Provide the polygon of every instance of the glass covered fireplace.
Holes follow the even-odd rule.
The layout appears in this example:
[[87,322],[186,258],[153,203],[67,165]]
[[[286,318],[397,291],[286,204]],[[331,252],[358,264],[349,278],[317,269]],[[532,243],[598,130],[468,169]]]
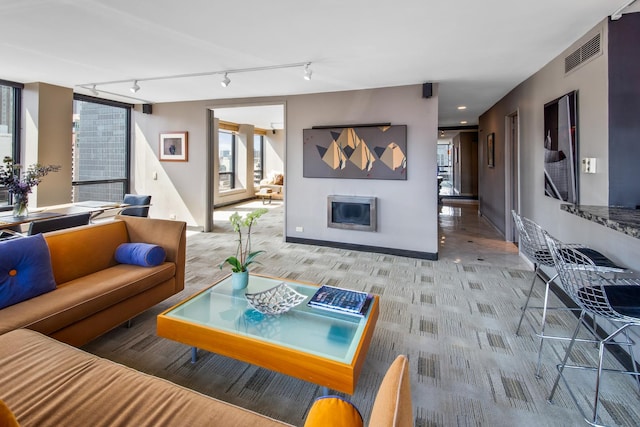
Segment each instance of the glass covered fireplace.
[[376,231],[377,221],[377,216],[376,197],[347,196],[333,195],[328,196],[327,211],[327,224],[329,228],[335,228],[365,231]]

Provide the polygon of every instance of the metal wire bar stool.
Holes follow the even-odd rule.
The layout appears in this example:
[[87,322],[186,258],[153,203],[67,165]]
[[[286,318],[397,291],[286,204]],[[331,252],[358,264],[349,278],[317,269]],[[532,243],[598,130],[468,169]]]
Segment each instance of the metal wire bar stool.
[[[546,232],[535,222],[512,211],[513,218],[519,233],[519,246],[521,251],[534,265],[534,274],[518,324],[515,335],[519,334],[527,309],[542,309],[541,327],[539,331],[534,330],[540,341],[535,376],[540,379],[540,372],[544,339],[551,339],[570,340],[568,336],[561,336],[545,335],[547,310],[561,310],[578,311],[579,309],[564,307],[548,307],[548,300],[550,289],[550,284],[558,277],[557,273],[545,282],[545,290],[543,302],[543,306],[529,306],[535,283],[538,277],[544,280],[540,273],[540,266],[555,267],[554,261],[547,244],[545,237]],[[578,244],[567,244],[567,246],[579,251],[602,271],[621,272],[625,270],[618,266],[605,256],[599,252]]]
[[[546,233],[547,243],[553,258],[562,287],[581,309],[580,319],[562,361],[558,366],[558,373],[548,399],[551,403],[561,378],[575,403],[587,422],[592,425],[598,425],[598,415],[600,400],[600,391],[603,372],[615,372],[634,375],[640,389],[640,377],[632,348],[635,344],[629,337],[628,331],[629,327],[640,326],[640,277],[604,273],[586,256],[573,248],[563,244]],[[609,320],[615,326],[615,330],[605,337],[598,340],[598,367],[593,367],[567,364],[583,320],[587,314]],[[588,417],[579,404],[563,374],[565,368],[583,369],[596,372],[595,393],[592,416]],[[618,345],[627,347],[630,355],[633,371],[603,368],[605,345]]]

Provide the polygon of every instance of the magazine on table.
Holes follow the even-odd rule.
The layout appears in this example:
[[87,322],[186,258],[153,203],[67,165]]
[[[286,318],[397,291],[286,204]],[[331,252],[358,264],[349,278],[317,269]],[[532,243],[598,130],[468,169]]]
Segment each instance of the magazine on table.
[[367,312],[373,298],[373,296],[368,293],[330,286],[322,285],[308,302],[310,307],[349,314],[364,316]]

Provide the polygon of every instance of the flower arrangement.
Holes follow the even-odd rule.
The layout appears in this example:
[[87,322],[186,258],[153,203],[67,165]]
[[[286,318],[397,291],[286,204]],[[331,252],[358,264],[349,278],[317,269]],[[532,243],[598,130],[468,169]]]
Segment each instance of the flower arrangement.
[[[220,270],[227,262],[232,268],[232,272],[237,273],[242,272],[246,272],[249,265],[256,262],[255,257],[265,251],[262,250],[251,252],[251,230],[257,219],[268,211],[266,208],[260,208],[248,213],[244,218],[236,212],[229,217],[234,231],[238,233],[238,244],[235,256],[231,256],[224,260],[219,266]],[[246,228],[246,241],[244,241],[243,232]]]
[[5,186],[13,197],[14,210],[13,208],[13,214],[18,217],[27,215],[28,195],[32,192],[32,188],[37,186],[48,173],[59,171],[61,167],[54,165],[43,166],[39,164],[33,164],[27,168],[27,170],[21,174],[21,165],[15,164],[12,158],[8,156],[3,159],[4,168],[0,170],[0,186]]

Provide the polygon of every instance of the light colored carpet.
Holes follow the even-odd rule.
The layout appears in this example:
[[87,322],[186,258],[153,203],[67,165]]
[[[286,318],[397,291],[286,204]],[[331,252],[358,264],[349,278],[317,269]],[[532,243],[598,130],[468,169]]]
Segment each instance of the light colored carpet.
[[[266,250],[254,272],[298,280],[344,287],[379,294],[381,298],[381,313],[355,394],[351,398],[367,419],[378,387],[387,368],[398,353],[408,354],[410,361],[413,402],[416,426],[556,426],[586,425],[562,385],[552,405],[546,401],[555,373],[555,364],[563,354],[564,343],[556,341],[545,348],[542,380],[534,377],[538,340],[527,327],[519,337],[514,334],[523,301],[532,276],[531,269],[485,263],[480,253],[475,263],[462,263],[449,260],[431,261],[321,247],[284,243],[282,237],[282,206],[275,203],[254,229],[253,248]],[[218,270],[217,265],[235,250],[235,237],[225,219],[232,210],[245,211],[262,205],[252,203],[217,211],[214,233],[196,233],[188,236],[186,290],[135,318],[132,328],[120,327],[85,346],[85,350],[209,395],[300,426],[311,403],[321,393],[318,386],[221,356],[200,351],[200,361],[190,364],[189,347],[155,336],[155,315],[226,275],[229,270]],[[637,385],[627,377],[611,376],[606,379],[603,392],[603,419],[610,425],[638,426],[640,418],[640,396]],[[592,375],[585,372],[572,372],[569,377],[578,386],[580,403],[587,407],[593,396]],[[550,315],[550,328],[567,333],[575,324],[570,315],[556,313]],[[594,347],[587,345],[580,349],[580,359],[593,360],[597,355]],[[539,281],[535,297],[539,306],[543,285]],[[535,321],[540,314],[533,311],[529,317]]]

